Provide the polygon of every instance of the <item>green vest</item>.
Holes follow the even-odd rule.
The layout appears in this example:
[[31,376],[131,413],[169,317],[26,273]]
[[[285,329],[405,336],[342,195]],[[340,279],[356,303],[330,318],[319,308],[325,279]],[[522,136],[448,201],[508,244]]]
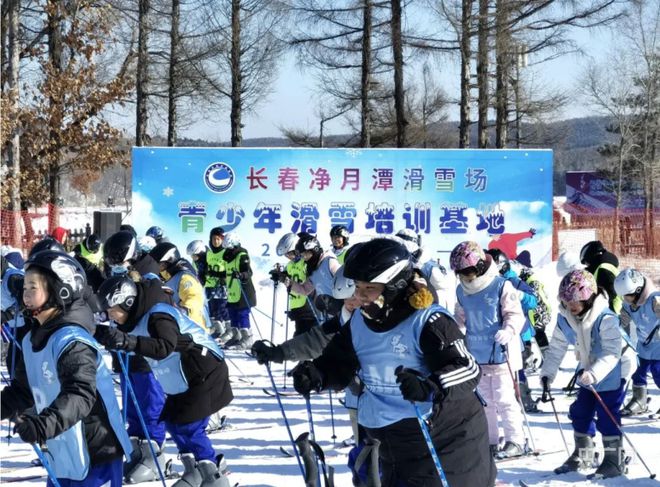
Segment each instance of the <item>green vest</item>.
[[[210,250],[206,252],[206,261],[208,270],[212,270],[216,272],[221,272],[225,271],[225,263],[223,259],[224,254],[225,250],[223,249],[217,252]],[[220,279],[217,277],[213,277],[209,275],[207,270],[207,273],[205,287],[210,288],[217,288],[220,284]]]
[[336,255],[336,257],[340,265],[343,265],[345,260],[348,248],[349,247],[344,247],[341,252],[340,254]]
[[[618,268],[613,265],[609,263],[603,263],[599,265],[594,274],[594,277],[597,283],[598,279],[598,274],[601,269],[606,270],[610,272],[616,277],[619,273]],[[613,310],[618,316],[622,308],[623,301],[621,297],[617,295],[612,301],[613,305]]]
[[232,277],[232,273],[235,271],[239,271],[239,264],[242,256],[248,254],[245,252],[239,252],[233,260],[229,262],[225,262],[225,269],[227,273],[227,303],[236,303],[241,300],[242,284],[239,279]]
[[99,267],[103,259],[103,254],[102,247],[95,253],[90,252],[85,246],[84,243],[80,243],[81,256],[96,266]]
[[[290,261],[286,266],[286,271],[292,280],[298,283],[303,283],[306,279],[306,263],[303,259],[299,259],[297,262]],[[291,291],[289,294],[289,311],[303,307],[306,304],[307,296],[298,294]]]

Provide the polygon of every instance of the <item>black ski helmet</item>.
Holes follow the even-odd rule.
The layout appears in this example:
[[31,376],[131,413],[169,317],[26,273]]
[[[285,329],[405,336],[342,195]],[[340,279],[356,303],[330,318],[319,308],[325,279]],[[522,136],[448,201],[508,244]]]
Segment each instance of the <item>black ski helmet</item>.
[[590,266],[596,263],[596,259],[604,254],[606,250],[601,241],[596,240],[588,243],[583,246],[580,252],[580,260],[583,265]]
[[32,255],[45,250],[51,250],[59,252],[66,253],[66,251],[60,242],[50,236],[46,236],[41,240],[34,244],[29,253],[28,256],[29,259]]
[[105,261],[109,266],[120,265],[127,261],[132,261],[138,257],[138,248],[136,236],[127,231],[120,231],[110,236],[106,241],[104,247],[104,257]]
[[123,224],[119,226],[119,231],[126,231],[130,233],[137,239],[137,233],[135,229],[132,225],[128,224]]
[[181,255],[178,249],[175,244],[168,242],[161,242],[154,247],[150,252],[151,257],[157,262],[162,263],[166,263],[168,267],[181,259]]
[[84,239],[84,246],[89,252],[94,253],[99,252],[101,245],[101,240],[96,234],[92,233]]
[[509,271],[511,267],[510,261],[507,255],[499,249],[495,248],[484,251],[485,253],[490,255],[493,259],[493,261],[496,265],[498,269],[500,275],[503,275]]
[[348,245],[349,241],[349,232],[346,226],[342,225],[336,225],[331,228],[330,235],[330,237],[342,237],[344,240],[344,245]]
[[135,302],[138,292],[135,282],[129,277],[125,275],[114,276],[107,279],[103,282],[96,293],[100,309],[104,311],[117,305],[126,312],[129,312]]
[[49,282],[53,287],[52,291],[55,295],[50,297],[57,305],[64,306],[68,305],[77,299],[84,298],[87,287],[86,273],[76,259],[63,252],[52,250],[42,250],[31,255],[25,263],[25,271],[27,272],[34,267],[44,271],[46,275],[50,277]]
[[164,233],[161,227],[157,226],[152,226],[146,231],[145,235],[148,236],[152,237],[157,243],[159,242],[163,239]]
[[295,249],[298,253],[302,253],[306,251],[311,251],[316,254],[320,254],[322,251],[320,244],[316,236],[306,232],[299,232],[298,235],[298,241],[296,244]]
[[355,281],[359,281],[385,284],[385,289],[383,296],[389,301],[408,286],[413,277],[413,265],[411,255],[403,244],[392,239],[377,238],[372,240],[354,245],[346,258],[344,265],[344,276]]

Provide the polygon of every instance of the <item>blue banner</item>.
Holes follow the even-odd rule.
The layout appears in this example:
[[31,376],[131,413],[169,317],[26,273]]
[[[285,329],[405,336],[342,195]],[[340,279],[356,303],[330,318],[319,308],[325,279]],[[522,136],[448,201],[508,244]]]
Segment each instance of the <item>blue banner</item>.
[[284,233],[306,231],[317,235],[325,249],[330,246],[329,228],[337,224],[345,225],[352,234],[351,243],[379,234],[393,235],[402,228],[409,228],[421,235],[422,244],[447,268],[449,251],[460,241],[474,239],[486,248],[500,245],[508,255],[527,251],[532,265],[542,264],[550,260],[552,235],[552,152],[548,150],[290,149],[165,148],[133,148],[133,224],[141,236],[151,224],[162,227],[166,235],[183,252],[190,241],[199,239],[208,242],[210,228],[219,226],[238,233],[255,266],[264,272],[280,259],[275,254],[275,246]]

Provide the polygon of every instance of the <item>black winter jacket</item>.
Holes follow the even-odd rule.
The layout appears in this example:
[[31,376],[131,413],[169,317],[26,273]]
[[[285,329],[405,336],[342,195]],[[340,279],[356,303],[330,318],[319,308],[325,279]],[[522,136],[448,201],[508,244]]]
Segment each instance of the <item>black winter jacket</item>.
[[[160,419],[180,424],[196,421],[209,416],[229,404],[233,398],[226,363],[193,342],[189,336],[180,333],[178,325],[171,315],[161,313],[155,313],[150,316],[148,324],[149,337],[137,337],[137,343],[134,353],[160,361],[175,351],[181,353],[182,367],[189,386],[188,390],[180,394],[167,396]],[[141,319],[153,306],[162,301],[157,281],[138,282],[138,295],[125,324],[118,327],[120,330],[129,333],[134,329]]]
[[[614,308],[613,302],[617,295],[614,286],[614,280],[616,279],[617,275],[606,269],[602,269],[598,271],[597,282],[598,287],[603,289],[607,292],[609,301],[609,306],[612,311]],[[585,269],[594,275],[599,266],[605,263],[609,263],[618,268],[619,264],[618,258],[612,253],[606,250],[604,253],[596,258],[594,262]]]
[[[97,352],[86,344],[76,342],[65,350],[60,356],[57,365],[58,378],[61,384],[61,391],[55,400],[38,415],[41,430],[47,439],[55,437],[81,420],[92,465],[98,465],[120,458],[123,454],[123,450],[110,424],[101,398],[96,390],[97,360]],[[51,335],[64,325],[74,324],[93,333],[93,314],[88,305],[82,300],[76,300],[69,308],[41,326],[35,319],[25,324],[31,327],[30,343],[34,350],[39,350],[45,347]],[[35,404],[30,390],[24,360],[16,362],[15,377],[10,384],[1,391],[1,412],[2,420],[21,413]]]

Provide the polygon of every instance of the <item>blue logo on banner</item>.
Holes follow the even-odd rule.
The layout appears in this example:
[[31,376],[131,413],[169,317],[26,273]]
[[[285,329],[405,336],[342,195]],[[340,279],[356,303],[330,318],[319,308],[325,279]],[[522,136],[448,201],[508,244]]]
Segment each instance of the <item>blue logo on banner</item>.
[[233,169],[227,164],[223,162],[214,162],[206,168],[204,175],[204,182],[208,189],[216,193],[225,193],[234,185],[235,175]]

